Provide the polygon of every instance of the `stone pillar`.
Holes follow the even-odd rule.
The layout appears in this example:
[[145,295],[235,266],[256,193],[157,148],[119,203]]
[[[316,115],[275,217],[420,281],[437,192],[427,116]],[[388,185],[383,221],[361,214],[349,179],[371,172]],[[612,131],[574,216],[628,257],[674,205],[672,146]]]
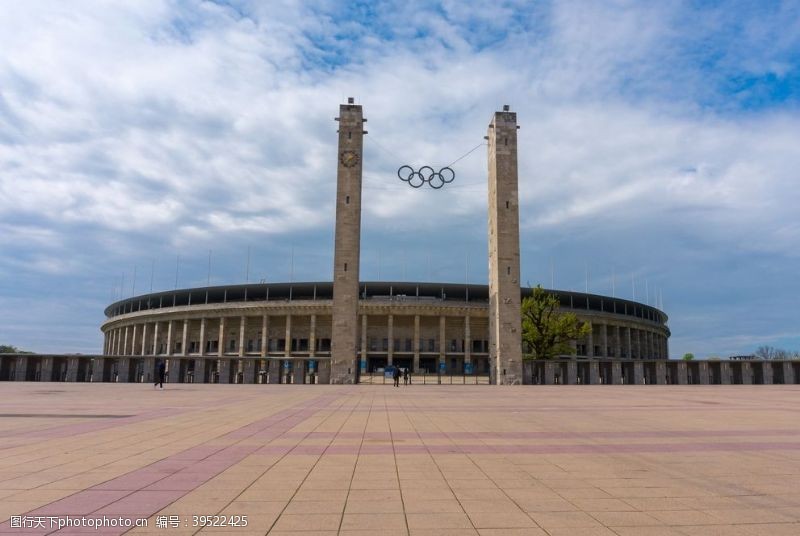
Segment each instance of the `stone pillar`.
[[348,104],[340,106],[339,113],[337,187],[333,284],[331,369],[331,384],[355,383],[358,315],[361,212],[362,161],[363,147],[363,115],[361,106],[353,104],[353,99],[348,99]]
[[688,364],[685,362],[677,362],[677,374],[676,383],[679,385],[688,385]]
[[166,355],[171,356],[173,352],[172,343],[173,345],[173,320],[168,320],[167,342]]
[[594,385],[600,384],[599,364],[596,360],[589,361],[589,384]]
[[170,358],[169,361],[168,379],[169,383],[181,383],[183,379],[181,372],[181,360],[178,358]]
[[464,318],[464,363],[471,363],[471,334],[470,317],[468,313]]
[[240,319],[239,340],[238,356],[243,357],[245,353],[245,334],[247,323],[247,316],[241,316]]
[[656,364],[656,381],[658,385],[666,385],[666,362],[661,361]]
[[157,320],[154,325],[154,330],[152,350],[152,355],[154,356],[158,355],[158,343],[159,327],[159,323]]
[[130,381],[129,375],[130,371],[130,357],[121,357],[117,362],[117,375],[118,373],[117,381],[120,383],[129,383]]
[[388,338],[387,357],[387,363],[389,366],[393,365],[394,339],[393,315],[389,313],[387,321],[387,334]]
[[621,362],[616,360],[612,362],[611,370],[612,370],[612,385],[618,385],[622,383],[621,378],[622,380],[621,367]]
[[794,375],[791,361],[785,361],[781,364],[783,368],[784,384],[790,384],[788,385],[794,384]]
[[[199,346],[198,355],[202,356],[206,355],[205,347],[206,345],[206,327],[207,321],[205,317],[202,317],[200,323]],[[197,359],[195,362],[195,366],[197,366]],[[195,376],[198,374],[195,372]]]
[[136,351],[137,331],[137,326],[135,323],[132,327],[131,344],[130,351],[130,355],[136,355]]
[[242,364],[243,374],[243,383],[248,384],[252,384],[255,382],[256,366],[256,359],[244,359]]
[[316,355],[316,315],[312,314],[310,317],[310,322],[309,345],[309,356],[313,359]]
[[368,353],[368,341],[367,337],[368,321],[367,315],[363,314],[361,318],[361,356],[360,369],[361,373],[367,373]]
[[723,385],[728,385],[732,384],[732,374],[731,367],[729,362],[720,362],[720,383]]
[[763,384],[768,385],[773,384],[773,371],[771,362],[763,362],[759,365],[763,368],[762,369]]
[[219,360],[219,384],[230,384],[231,368],[231,359],[224,358]]
[[75,357],[67,357],[67,361],[66,382],[77,382],[78,380],[79,358]]
[[144,369],[143,374],[145,383],[150,383],[154,381],[155,367],[155,357],[146,357],[144,360]]
[[623,328],[625,331],[625,336],[626,340],[625,344],[626,352],[626,359],[632,359],[633,355],[631,328],[627,326]]
[[147,355],[147,344],[146,346],[147,338],[147,328],[148,324],[143,322],[142,327],[142,331],[141,350],[140,354],[143,356]]
[[633,383],[636,385],[640,385],[644,383],[643,381],[644,377],[643,370],[643,362],[634,362],[633,367],[634,372]]
[[709,370],[707,362],[704,361],[699,363],[699,384],[704,385],[709,385]]
[[552,385],[555,383],[554,380],[555,364],[550,361],[544,361],[544,385]]
[[194,383],[205,383],[205,377],[206,359],[202,358],[194,359]]
[[183,355],[184,356],[188,355],[188,334],[189,320],[184,318],[183,325],[181,341],[181,351],[179,355]]
[[751,364],[747,362],[742,362],[742,380],[744,385],[749,385],[753,383],[753,376]]
[[618,325],[613,326],[614,330],[614,357],[619,359],[621,356],[621,348],[620,329]]
[[262,324],[261,347],[260,357],[264,358],[267,356],[268,345],[269,341],[268,339],[269,321],[269,316],[265,313],[262,317]]
[[105,381],[104,375],[105,371],[105,358],[94,358],[92,361],[92,381],[93,383]]
[[413,359],[413,368],[414,372],[418,372],[420,365],[420,316],[415,314],[414,319],[414,333],[413,352],[414,350]]
[[113,356],[114,355],[120,355],[121,351],[121,346],[122,340],[121,342],[122,337],[121,336],[121,328],[117,328],[116,330],[115,328],[115,348]]
[[[442,363],[446,363],[446,320],[443,314],[439,316],[439,363],[437,372],[441,371],[442,367]],[[520,379],[521,381],[521,374]]]
[[220,317],[219,322],[219,333],[218,348],[217,357],[222,358],[224,354],[225,342],[225,317]]
[[590,330],[586,338],[586,355],[591,358],[594,357],[594,325],[590,322],[588,322]]
[[324,359],[317,362],[317,367],[318,383],[323,384],[330,384],[330,362],[328,359]]
[[516,114],[504,106],[503,111],[495,113],[488,129],[488,193],[489,291],[490,359],[493,383],[502,384],[522,384],[521,319],[519,211],[517,154],[517,127]]
[[40,377],[39,381],[48,382],[52,381],[53,371],[53,364],[54,358],[50,357],[43,357],[40,361],[41,364]]
[[567,365],[567,374],[566,383],[569,385],[577,385],[577,362],[574,360],[570,360]]
[[291,320],[292,318],[290,314],[286,314],[285,331],[285,344],[284,357],[288,359],[291,355],[292,334],[291,329]]

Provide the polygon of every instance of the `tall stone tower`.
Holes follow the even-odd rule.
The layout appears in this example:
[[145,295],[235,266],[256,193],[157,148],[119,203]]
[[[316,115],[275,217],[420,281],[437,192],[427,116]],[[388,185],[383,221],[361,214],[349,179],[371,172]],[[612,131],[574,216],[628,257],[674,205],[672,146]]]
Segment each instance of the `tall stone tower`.
[[517,149],[517,130],[516,113],[510,111],[506,104],[501,112],[496,112],[488,128],[488,156],[489,178],[488,182],[489,212],[488,218],[489,240],[489,310],[491,379],[494,384],[522,384],[521,315],[519,217]]
[[348,98],[348,104],[341,105],[339,110],[337,189],[333,281],[332,337],[331,344],[331,383],[354,383],[357,372],[357,346],[361,211],[362,171],[363,124],[362,106],[354,104],[354,98]]

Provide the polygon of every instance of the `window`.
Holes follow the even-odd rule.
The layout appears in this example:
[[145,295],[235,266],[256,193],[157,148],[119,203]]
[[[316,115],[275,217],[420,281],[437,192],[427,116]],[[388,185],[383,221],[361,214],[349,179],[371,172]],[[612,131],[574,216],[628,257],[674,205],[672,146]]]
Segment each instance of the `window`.
[[428,351],[431,352],[435,352],[435,339],[428,339]]

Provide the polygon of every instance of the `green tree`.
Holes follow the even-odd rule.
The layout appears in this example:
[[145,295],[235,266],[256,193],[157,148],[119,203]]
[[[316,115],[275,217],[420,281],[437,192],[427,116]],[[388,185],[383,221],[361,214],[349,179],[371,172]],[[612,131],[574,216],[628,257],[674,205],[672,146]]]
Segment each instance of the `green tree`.
[[18,353],[18,349],[16,347],[9,345],[0,345],[0,354],[7,354]]
[[585,336],[591,331],[590,324],[581,322],[574,313],[561,313],[559,309],[560,305],[558,297],[547,292],[539,285],[533,289],[533,295],[524,299],[522,303],[522,338],[532,352],[532,358],[539,359],[551,359],[559,355],[573,354],[574,350],[569,343]]
[[685,361],[689,361],[694,360],[695,357],[693,353],[685,353],[682,359]]

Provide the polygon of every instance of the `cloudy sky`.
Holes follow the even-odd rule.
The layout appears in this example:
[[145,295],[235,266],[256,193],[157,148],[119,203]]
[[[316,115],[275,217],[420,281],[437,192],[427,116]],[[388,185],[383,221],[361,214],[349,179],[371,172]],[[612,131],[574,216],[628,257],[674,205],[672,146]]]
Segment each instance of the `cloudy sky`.
[[332,266],[337,110],[349,95],[363,105],[369,132],[365,144],[362,279],[487,282],[486,151],[482,146],[455,165],[456,181],[441,191],[408,189],[395,175],[398,165],[446,165],[481,143],[492,113],[508,103],[520,119],[520,177],[523,281],[550,286],[592,292],[661,302],[670,317],[672,357],[691,351],[700,356],[749,353],[762,343],[800,350],[800,105],[800,3],[793,1],[418,1],[385,2],[144,0],[109,2],[26,1],[0,3],[0,342],[36,351],[99,352],[104,306],[119,297],[176,287],[185,287],[206,285],[211,250],[211,282],[330,280]]

